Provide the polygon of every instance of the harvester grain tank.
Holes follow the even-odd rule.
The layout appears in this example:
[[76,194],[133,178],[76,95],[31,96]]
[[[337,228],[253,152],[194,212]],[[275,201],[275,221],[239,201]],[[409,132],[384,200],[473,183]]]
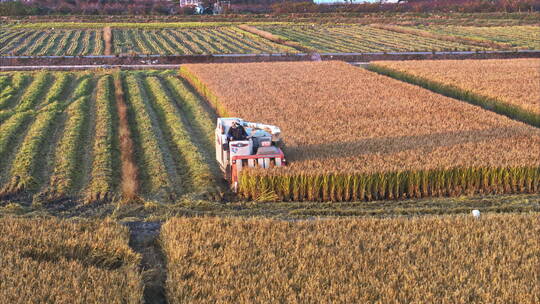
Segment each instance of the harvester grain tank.
[[[241,171],[245,168],[249,167],[268,168],[284,166],[286,162],[283,151],[278,146],[280,140],[281,130],[276,126],[258,123],[247,122],[239,118],[218,118],[215,133],[215,138],[216,158],[225,177],[230,183],[232,189],[236,192],[238,189],[238,178]],[[231,140],[227,135],[234,122],[241,126],[246,130],[247,136],[245,139],[237,140]]]

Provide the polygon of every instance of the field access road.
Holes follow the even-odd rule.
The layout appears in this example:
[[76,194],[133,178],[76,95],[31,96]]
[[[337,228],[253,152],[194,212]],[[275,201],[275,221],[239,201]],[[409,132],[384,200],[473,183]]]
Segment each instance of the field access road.
[[54,66],[58,69],[122,68],[130,69],[149,68],[176,68],[179,64],[194,63],[233,63],[256,62],[337,60],[349,62],[367,62],[379,60],[418,60],[441,59],[494,59],[517,58],[540,58],[540,50],[521,50],[517,51],[467,51],[445,52],[397,52],[375,53],[316,53],[310,54],[306,53],[290,54],[226,54],[204,55],[176,55],[172,56],[160,55],[114,56],[110,55],[90,56],[0,56],[0,71],[13,70],[17,67],[24,67],[25,70],[50,68]]
[[115,69],[130,70],[153,69],[175,69],[180,67],[180,64],[151,64],[147,65],[45,65],[19,66],[0,66],[0,71],[20,71],[43,70],[70,71],[82,70],[103,69]]

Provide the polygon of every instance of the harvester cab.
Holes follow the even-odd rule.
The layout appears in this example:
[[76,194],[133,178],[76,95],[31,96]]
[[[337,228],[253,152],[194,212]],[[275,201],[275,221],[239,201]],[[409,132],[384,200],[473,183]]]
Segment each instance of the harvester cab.
[[[243,168],[250,167],[268,168],[284,166],[286,162],[284,154],[278,146],[281,130],[275,126],[257,123],[247,122],[239,118],[218,118],[215,133],[215,138],[216,158],[226,179],[230,182],[232,190],[236,192],[238,189],[238,177]],[[235,123],[243,127],[247,134],[247,138],[238,140],[228,137],[229,130],[232,126]]]

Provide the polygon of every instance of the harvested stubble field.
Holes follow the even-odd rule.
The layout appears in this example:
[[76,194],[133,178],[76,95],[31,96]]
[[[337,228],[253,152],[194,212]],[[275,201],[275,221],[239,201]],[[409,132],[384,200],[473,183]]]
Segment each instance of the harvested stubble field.
[[168,265],[167,292],[169,303],[431,303],[538,303],[540,299],[540,282],[536,271],[540,262],[540,223],[538,213],[518,215],[488,215],[477,221],[470,217],[440,217],[377,219],[343,219],[289,222],[266,219],[182,218],[171,219],[162,227],[161,238]]
[[54,219],[31,219],[1,218],[2,235],[0,241],[0,299],[4,303],[142,303],[143,287],[139,270],[140,256],[131,250],[128,245],[129,235],[128,229],[109,221],[97,222],[89,221],[71,222]]
[[372,62],[373,70],[384,72],[401,79],[410,81],[429,88],[467,100],[472,98],[472,102],[483,104],[490,108],[499,109],[502,113],[531,123],[540,127],[540,59],[502,59],[500,60],[452,60],[394,61]]
[[[297,52],[295,49],[266,40],[233,26],[215,27],[210,26],[189,28],[166,28],[164,23],[161,28],[153,29],[140,24],[140,28],[114,28],[111,33],[112,54],[150,54],[173,55],[215,54],[242,53],[292,53]],[[91,29],[91,25],[87,29],[42,29],[8,28],[0,32],[0,55],[33,56],[53,55],[62,56],[91,55],[104,55],[106,42],[103,33],[103,29]]]
[[[146,21],[142,22],[139,20],[128,20],[125,22],[32,22],[24,23],[22,22],[9,26],[16,29],[46,29],[50,28],[71,29],[101,29],[107,26],[115,28],[132,29],[153,29],[176,28],[199,28],[220,27],[233,26],[243,24],[250,24],[254,25],[263,24],[281,24],[283,25],[290,24],[290,22],[258,22],[210,21],[163,22],[159,21],[155,22],[150,22]],[[89,16],[77,16],[77,18],[84,18]],[[118,18],[123,16],[108,16],[111,17]],[[172,16],[167,16],[167,19],[171,19]]]
[[540,185],[540,130],[475,106],[436,94],[424,89],[340,62],[306,62],[296,63],[204,64],[182,66],[181,72],[214,106],[221,116],[235,116],[280,126],[284,136],[285,152],[290,165],[284,168],[248,171],[241,175],[240,192],[246,197],[255,199],[308,200],[363,200],[455,195],[478,193],[536,192]]
[[540,50],[540,34],[538,30],[538,26],[530,25],[532,26],[490,26],[486,27],[466,26],[419,26],[417,28],[438,34],[449,35],[479,40],[487,40],[508,45],[510,47],[518,49],[527,49]]
[[3,29],[0,33],[0,55],[27,56],[33,56],[54,55],[58,56],[93,55],[102,55],[104,52],[104,42],[101,30],[92,30],[84,29],[80,30],[70,29],[47,29],[43,30],[11,29]]
[[68,200],[88,203],[109,201],[127,197],[131,200],[138,197],[151,200],[169,201],[186,194],[206,196],[220,193],[216,183],[217,169],[211,156],[214,118],[203,105],[200,100],[173,71],[156,72],[152,71],[140,72],[53,72],[41,71],[29,73],[25,72],[0,73],[0,206],[13,201],[41,203],[52,205]]
[[213,28],[170,29],[152,30],[124,29],[115,29],[113,32],[113,41],[116,54],[128,53],[149,54],[184,55],[203,54],[253,53],[289,53],[298,52],[294,49],[264,39],[235,27],[218,27]]
[[255,26],[258,28],[284,40],[290,40],[301,44],[316,51],[328,53],[349,52],[393,52],[416,51],[443,51],[481,49],[486,48],[468,44],[420,36],[408,33],[401,33],[370,26],[346,25],[297,25],[293,26],[271,25],[267,26],[263,25]]
[[[413,27],[409,26],[340,24],[336,23],[322,24],[271,22],[250,22],[244,23],[224,22],[134,23],[43,23],[25,23],[4,27],[0,33],[0,55],[104,55],[105,53],[104,28],[112,28],[112,54],[146,54],[179,55],[244,53],[293,53],[298,51],[337,52],[386,52],[482,50],[491,49],[539,49],[539,36],[534,26],[465,27],[455,26],[429,26]],[[253,34],[241,29],[244,26],[257,27],[258,34]],[[291,47],[284,45],[282,41],[289,41],[300,45],[300,47]]]

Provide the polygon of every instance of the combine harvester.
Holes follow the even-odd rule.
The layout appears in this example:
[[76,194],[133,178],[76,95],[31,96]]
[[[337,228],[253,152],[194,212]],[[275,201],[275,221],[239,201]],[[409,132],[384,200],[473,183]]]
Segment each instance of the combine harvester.
[[[248,167],[270,168],[284,166],[286,162],[284,154],[278,146],[281,131],[278,127],[264,124],[248,122],[238,118],[218,118],[215,132],[216,158],[225,177],[229,181],[233,191],[237,193],[238,187],[238,177],[243,168]],[[247,135],[244,139],[238,140],[231,139],[228,133],[234,122],[245,128]]]

